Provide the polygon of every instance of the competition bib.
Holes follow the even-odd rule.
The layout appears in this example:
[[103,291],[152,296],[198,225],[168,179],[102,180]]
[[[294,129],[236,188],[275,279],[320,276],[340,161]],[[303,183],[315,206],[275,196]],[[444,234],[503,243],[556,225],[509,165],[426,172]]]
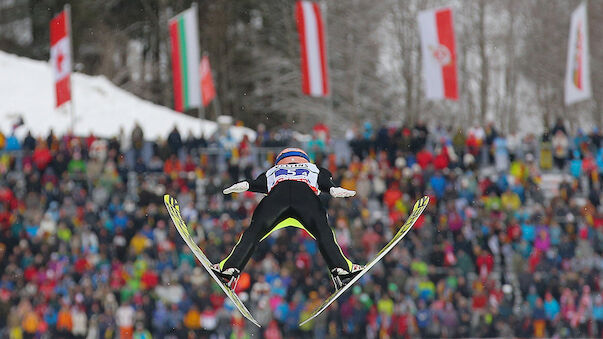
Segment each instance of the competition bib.
[[303,163],[301,164],[289,164],[277,165],[271,168],[266,172],[267,182],[267,189],[269,193],[276,184],[282,181],[289,180],[300,181],[306,183],[315,193],[319,194],[318,183],[319,168],[315,165],[310,163]]

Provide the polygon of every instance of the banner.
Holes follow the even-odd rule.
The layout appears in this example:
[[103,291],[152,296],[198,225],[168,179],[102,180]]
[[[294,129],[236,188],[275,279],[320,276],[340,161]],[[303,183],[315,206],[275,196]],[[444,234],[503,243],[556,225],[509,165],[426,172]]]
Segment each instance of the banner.
[[55,107],[58,107],[71,100],[70,78],[72,67],[71,45],[70,38],[70,16],[68,10],[63,10],[50,21],[50,61],[53,71],[55,87],[55,96],[56,100]]
[[327,63],[327,55],[325,43],[324,27],[320,9],[318,4],[310,1],[297,1],[295,11],[298,33],[300,42],[301,56],[302,90],[304,94],[312,96],[323,97],[329,94]]
[[204,108],[215,98],[216,94],[209,60],[208,56],[203,56],[200,65],[200,69],[202,101]]
[[426,97],[429,99],[445,99],[458,100],[455,39],[452,12],[451,8],[439,8],[441,9],[428,10],[419,12],[418,17],[419,30],[421,42],[422,58],[422,66]]
[[173,77],[174,97],[174,109],[181,112],[194,107],[199,107],[201,104],[201,87],[199,71],[199,64],[200,58],[199,47],[198,24],[196,6],[194,6],[189,9],[181,13],[169,20],[169,29],[171,44],[171,53]]
[[591,88],[589,62],[588,33],[586,3],[582,3],[572,14],[571,19],[569,40],[568,47],[567,64],[565,82],[565,104],[569,105],[576,102],[591,98],[592,93]]

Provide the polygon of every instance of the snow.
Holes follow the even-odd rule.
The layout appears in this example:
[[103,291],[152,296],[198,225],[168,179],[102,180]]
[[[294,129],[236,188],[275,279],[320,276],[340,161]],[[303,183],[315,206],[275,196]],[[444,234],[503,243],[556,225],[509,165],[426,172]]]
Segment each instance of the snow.
[[[128,136],[137,122],[142,128],[146,139],[166,138],[173,127],[177,126],[184,139],[190,130],[197,136],[201,130],[206,138],[210,136],[219,128],[216,122],[194,118],[142,99],[116,86],[103,76],[93,76],[77,73],[72,73],[72,91],[76,117],[74,131],[76,135],[87,135],[91,132],[100,137],[110,137],[118,135],[121,127]],[[34,60],[17,56],[0,51],[0,131],[6,134],[10,133],[19,116],[23,117],[25,126],[18,128],[16,132],[18,137],[23,137],[29,129],[34,136],[46,136],[52,128],[57,135],[67,133],[71,123],[69,111],[71,104],[66,104],[58,109],[54,109],[54,88],[52,71],[48,62]],[[230,127],[230,133],[238,141],[247,134],[251,140],[255,140],[255,131],[244,127]]]

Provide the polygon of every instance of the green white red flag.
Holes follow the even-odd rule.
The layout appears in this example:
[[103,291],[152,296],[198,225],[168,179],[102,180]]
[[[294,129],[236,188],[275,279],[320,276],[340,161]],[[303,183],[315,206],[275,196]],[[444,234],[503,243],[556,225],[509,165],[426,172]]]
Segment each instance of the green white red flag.
[[196,7],[194,7],[182,12],[169,20],[169,29],[171,44],[172,65],[174,93],[174,109],[181,112],[194,107],[199,107],[201,104],[201,87],[199,67],[200,54],[199,49],[198,22]]

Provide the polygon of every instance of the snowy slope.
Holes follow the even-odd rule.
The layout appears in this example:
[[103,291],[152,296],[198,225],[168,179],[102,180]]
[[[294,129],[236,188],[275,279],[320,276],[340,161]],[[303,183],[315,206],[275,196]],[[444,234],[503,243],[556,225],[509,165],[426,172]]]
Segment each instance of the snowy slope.
[[[176,112],[166,107],[154,104],[117,87],[103,76],[91,76],[75,73],[72,78],[72,87],[76,118],[75,135],[87,135],[91,132],[98,136],[109,137],[117,135],[121,126],[128,136],[137,121],[144,130],[145,138],[152,139],[159,137],[165,138],[176,124],[183,138],[191,131],[198,136],[201,129],[206,137],[216,132],[217,126],[215,122],[193,118]],[[9,133],[13,124],[19,115],[24,118],[25,126],[18,129],[17,134],[22,137],[30,129],[34,135],[46,135],[51,128],[58,134],[66,133],[70,125],[70,117],[67,109],[54,110],[54,89],[51,68],[47,62],[33,60],[17,56],[0,51],[0,130],[4,133]],[[234,127],[230,131],[237,140],[245,134],[249,135],[251,139],[255,139],[255,132],[248,128]]]

